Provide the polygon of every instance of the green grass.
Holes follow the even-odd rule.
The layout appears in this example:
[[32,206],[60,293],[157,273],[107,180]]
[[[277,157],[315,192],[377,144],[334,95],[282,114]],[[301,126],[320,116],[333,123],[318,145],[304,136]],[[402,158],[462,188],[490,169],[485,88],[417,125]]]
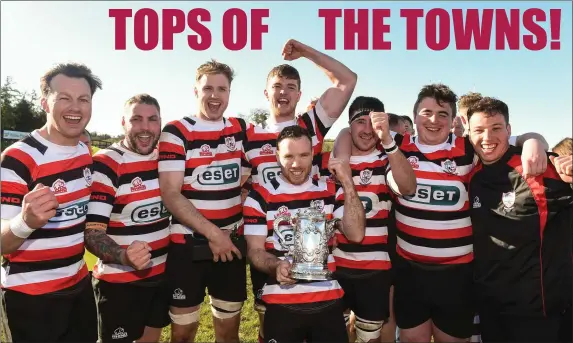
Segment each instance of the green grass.
[[[241,342],[257,342],[259,324],[258,321],[258,316],[253,307],[253,295],[251,291],[251,285],[249,269],[247,267],[247,281],[248,299],[244,304],[241,316],[241,323],[239,333]],[[209,299],[206,295],[204,302],[201,307],[200,324],[195,341],[196,342],[214,342],[215,338],[213,326],[211,309],[209,303]],[[86,251],[84,258],[89,269],[91,270],[97,259],[97,258],[90,253]],[[170,342],[170,328],[169,326],[163,329],[160,342]]]

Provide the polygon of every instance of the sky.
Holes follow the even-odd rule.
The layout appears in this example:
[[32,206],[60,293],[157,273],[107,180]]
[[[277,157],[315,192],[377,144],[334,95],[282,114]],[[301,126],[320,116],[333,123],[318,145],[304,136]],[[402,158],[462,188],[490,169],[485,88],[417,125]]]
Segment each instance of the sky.
[[[231,97],[226,115],[247,114],[254,108],[266,108],[268,104],[263,93],[270,68],[286,62],[281,57],[282,46],[290,38],[296,39],[342,62],[358,75],[358,83],[351,100],[358,95],[375,96],[383,101],[388,112],[410,115],[418,92],[423,85],[436,82],[447,83],[459,96],[471,90],[499,98],[509,104],[512,133],[539,132],[553,145],[564,137],[572,135],[572,71],[571,2],[473,2],[469,1],[425,2],[268,2],[122,2],[116,1],[80,2],[2,2],[1,6],[1,78],[11,77],[19,90],[39,92],[39,79],[44,72],[56,63],[71,61],[85,63],[103,80],[103,89],[94,95],[92,118],[87,130],[116,135],[122,133],[121,116],[125,100],[138,93],[149,93],[160,101],[163,123],[195,113],[196,105],[193,90],[195,71],[200,64],[212,58],[231,65],[237,74],[231,88]],[[398,15],[401,8],[423,8],[427,10],[434,7],[451,8],[524,8],[562,8],[561,50],[528,51],[524,49],[511,51],[456,51],[454,44],[442,51],[433,51],[425,47],[423,35],[419,36],[419,50],[407,51],[405,45],[405,20]],[[165,8],[179,8],[186,12],[195,6],[210,10],[212,21],[206,24],[212,32],[213,43],[207,51],[193,51],[187,46],[186,35],[194,33],[189,29],[175,37],[175,50],[163,52],[160,48],[150,51],[137,50],[133,42],[133,20],[128,21],[127,50],[114,51],[114,21],[107,12],[112,8],[131,8],[135,10],[148,6],[159,12]],[[319,8],[390,8],[391,16],[386,22],[392,27],[386,38],[392,42],[392,51],[343,51],[342,19],[337,25],[337,50],[324,50],[324,20],[318,17]],[[229,51],[223,46],[221,36],[221,19],[224,12],[231,7],[239,7],[246,11],[255,8],[270,8],[270,17],[263,20],[270,30],[263,37],[263,49],[259,51]],[[330,85],[326,75],[310,61],[303,58],[289,63],[299,70],[302,80],[302,96],[298,108],[301,112],[312,97],[321,95]],[[326,136],[333,139],[340,129],[347,126],[347,110]],[[424,26],[420,25],[419,32],[423,34]]]

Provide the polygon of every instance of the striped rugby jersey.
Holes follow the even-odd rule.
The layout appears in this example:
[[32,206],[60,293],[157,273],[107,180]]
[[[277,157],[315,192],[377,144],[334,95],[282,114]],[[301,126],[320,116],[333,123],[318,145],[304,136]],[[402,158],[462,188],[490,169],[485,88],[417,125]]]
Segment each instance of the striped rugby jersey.
[[[288,246],[292,241],[282,242],[274,231],[273,226],[275,218],[280,215],[290,214],[295,215],[298,210],[308,208],[312,205],[318,205],[322,208],[328,219],[332,219],[336,210],[342,213],[343,203],[336,201],[335,197],[337,188],[334,182],[309,178],[307,182],[301,185],[293,185],[286,182],[281,177],[277,177],[264,184],[254,184],[252,189],[244,204],[245,235],[266,236],[265,250],[283,260]],[[278,284],[274,276],[269,276],[266,284],[263,288],[262,300],[268,304],[304,304],[339,299],[343,296],[343,292],[337,280],[305,282],[298,282],[294,285],[284,286]],[[285,239],[293,239],[292,228],[288,225],[281,225],[280,229],[284,234]],[[332,251],[328,258],[328,268],[333,272],[336,268]]]
[[[246,140],[246,132],[252,126],[240,118],[225,118],[217,122],[211,122],[193,116],[170,122],[163,129],[159,143],[159,172],[179,171],[185,173],[182,193],[204,217],[222,230],[236,228],[242,233],[243,223],[241,196],[241,181],[242,175],[247,175],[251,172],[246,164],[243,146]],[[203,236],[180,223],[174,216],[171,227],[171,241],[177,243],[184,243],[183,235],[192,234],[196,237],[204,238]]]
[[55,194],[59,204],[55,216],[51,218],[45,226],[34,231],[15,252],[4,256],[1,272],[2,287],[31,295],[45,294],[63,291],[77,284],[89,274],[83,258],[84,252],[84,229],[92,179],[92,158],[86,145],[80,142],[77,146],[62,146],[54,144],[41,136],[37,129],[26,137],[10,146],[2,153],[1,164],[1,200],[0,211],[2,220],[10,220],[20,213],[23,197],[39,183],[49,187]]
[[417,179],[416,195],[410,197],[398,196],[395,203],[395,213],[397,232],[397,253],[405,259],[424,264],[438,264],[442,265],[470,263],[473,259],[472,230],[470,217],[467,187],[470,173],[475,164],[474,159],[474,151],[468,139],[450,134],[446,142],[440,145],[430,146],[421,144],[416,137],[396,135],[394,139],[413,168]]
[[164,271],[169,241],[169,213],[162,203],[158,178],[158,153],[157,149],[148,155],[140,155],[126,148],[120,143],[115,143],[106,149],[100,150],[94,155],[92,193],[88,208],[87,221],[107,225],[106,234],[122,247],[127,248],[134,240],[147,242],[152,249],[151,254],[151,265],[147,269],[136,271],[132,267],[110,263],[105,263],[99,259],[94,268],[93,274],[96,278],[109,282],[119,283],[134,282],[151,282],[161,276]]
[[296,125],[306,128],[310,132],[313,148],[313,164],[312,175],[318,175],[320,165],[322,149],[325,136],[337,118],[330,118],[321,105],[319,100],[314,108],[292,120],[275,124],[265,128],[258,126],[252,126],[247,132],[248,142],[245,146],[246,157],[252,170],[251,173],[251,183],[264,183],[269,181],[280,174],[280,167],[277,161],[276,152],[276,141],[279,134],[285,127]]
[[[347,269],[351,272],[357,272],[357,270],[390,270],[391,264],[388,248],[388,217],[392,207],[392,196],[390,188],[386,182],[386,176],[390,168],[386,153],[376,149],[372,153],[362,156],[351,156],[349,161],[356,190],[365,208],[366,224],[364,240],[359,244],[349,242],[343,234],[338,231],[336,235],[338,244],[333,253],[336,263],[337,270],[343,271]],[[330,152],[324,154],[323,167],[321,171],[321,175],[328,175],[328,161],[333,156]],[[344,202],[344,193],[340,188],[337,194],[337,201]],[[341,211],[337,216],[342,217]]]

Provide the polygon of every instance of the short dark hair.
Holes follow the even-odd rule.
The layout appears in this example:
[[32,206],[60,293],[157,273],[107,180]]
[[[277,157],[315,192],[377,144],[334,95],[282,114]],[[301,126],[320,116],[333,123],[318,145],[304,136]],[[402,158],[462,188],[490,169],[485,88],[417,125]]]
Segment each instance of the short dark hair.
[[286,64],[281,64],[272,68],[267,77],[267,84],[270,78],[275,76],[282,77],[288,79],[296,80],[300,91],[301,87],[301,80],[300,75],[297,69],[290,65]]
[[411,126],[412,125],[413,127],[413,121],[410,117],[406,115],[402,115],[401,118],[409,122]]
[[439,83],[435,84],[426,85],[421,89],[419,93],[413,109],[414,116],[416,116],[418,112],[418,108],[423,99],[427,98],[431,98],[435,99],[440,106],[445,106],[442,104],[449,104],[452,110],[452,118],[457,113],[456,106],[457,99],[457,95],[447,86],[443,84]]
[[469,92],[459,97],[458,106],[459,109],[464,108],[468,109],[470,106],[478,101],[483,98],[482,94],[481,93],[473,92]]
[[503,115],[507,125],[509,122],[509,112],[507,104],[500,100],[495,98],[489,97],[483,97],[478,101],[472,104],[468,109],[467,114],[468,122],[473,114],[478,113],[484,113],[487,117],[493,116],[499,114]]
[[352,102],[349,107],[348,113],[349,123],[355,115],[360,112],[366,111],[379,112],[385,112],[385,110],[383,102],[377,98],[368,96],[357,96]]
[[102,90],[102,82],[97,76],[92,73],[91,69],[83,64],[75,63],[60,63],[48,70],[40,79],[40,87],[42,96],[47,97],[51,92],[51,82],[55,76],[62,74],[71,78],[84,78],[88,82],[92,97],[98,88]]
[[387,113],[389,126],[394,127],[392,126],[398,125],[401,121],[405,120],[402,117],[396,114],[391,113]]
[[204,63],[199,66],[196,71],[196,81],[198,81],[205,75],[209,75],[222,74],[227,77],[230,85],[234,78],[234,70],[228,65],[224,63],[216,61],[214,58]]
[[308,138],[309,141],[311,145],[311,150],[312,148],[312,139],[310,134],[308,130],[298,125],[294,125],[286,127],[279,133],[279,134],[277,138],[277,150],[279,149],[279,145],[282,140],[290,138],[296,139],[304,137]]
[[159,113],[160,111],[160,107],[158,102],[157,99],[148,94],[144,93],[143,93],[132,96],[125,103],[125,107],[131,106],[133,104],[143,104],[152,105],[156,107]]

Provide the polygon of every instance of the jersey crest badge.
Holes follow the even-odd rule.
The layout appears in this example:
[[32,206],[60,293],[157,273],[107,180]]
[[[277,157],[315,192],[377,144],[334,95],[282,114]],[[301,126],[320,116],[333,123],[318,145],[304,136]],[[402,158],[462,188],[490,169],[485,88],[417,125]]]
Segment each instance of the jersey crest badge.
[[83,175],[87,185],[89,188],[92,184],[92,180],[93,182],[91,170],[87,167],[83,169]]
[[515,192],[508,192],[502,194],[502,202],[504,206],[504,210],[507,212],[511,211],[515,202]]
[[225,144],[227,147],[229,151],[235,151],[236,149],[236,145],[235,138],[233,137],[225,137]]
[[312,200],[310,203],[310,207],[315,209],[321,212],[324,210],[324,200]]
[[200,148],[200,156],[212,156],[211,147],[209,145],[205,144],[203,144]]
[[276,218],[279,216],[290,216],[290,214],[288,208],[286,206],[283,206],[279,207],[275,215],[275,219]]
[[52,184],[52,188],[55,194],[57,194],[66,193],[67,191],[66,183],[62,179],[58,179]]
[[261,147],[260,154],[263,155],[270,155],[274,154],[272,146],[269,144],[265,144]]
[[409,162],[413,169],[418,169],[419,167],[419,159],[415,156],[411,156],[407,158],[408,162]]
[[368,169],[365,169],[360,172],[360,183],[363,185],[369,185],[372,177],[372,170]]
[[142,191],[146,189],[146,187],[143,181],[140,177],[136,177],[132,180],[131,185],[131,191],[133,192]]
[[444,171],[449,174],[456,174],[457,166],[455,162],[451,160],[448,159],[444,161],[441,164]]

